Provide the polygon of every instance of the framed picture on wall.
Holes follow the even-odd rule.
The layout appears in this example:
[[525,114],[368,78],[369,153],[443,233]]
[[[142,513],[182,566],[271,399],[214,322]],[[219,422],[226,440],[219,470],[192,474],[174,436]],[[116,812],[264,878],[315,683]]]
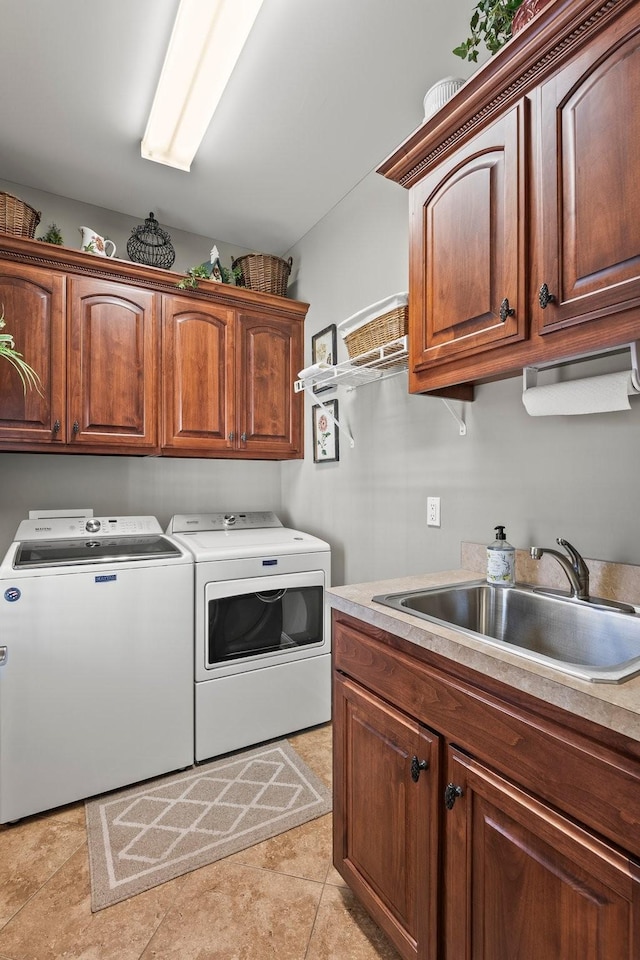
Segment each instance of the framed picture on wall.
[[[335,324],[331,325],[312,336],[312,364],[323,362],[331,365],[335,365],[337,361],[337,329]],[[314,385],[313,389],[314,393],[318,393],[332,389],[334,385],[330,383],[327,385]]]
[[[316,405],[312,406],[313,428],[313,455],[315,463],[328,462],[335,462],[339,460],[339,434],[332,417],[338,420],[338,399],[325,401],[324,405]],[[329,417],[327,411],[332,415]]]

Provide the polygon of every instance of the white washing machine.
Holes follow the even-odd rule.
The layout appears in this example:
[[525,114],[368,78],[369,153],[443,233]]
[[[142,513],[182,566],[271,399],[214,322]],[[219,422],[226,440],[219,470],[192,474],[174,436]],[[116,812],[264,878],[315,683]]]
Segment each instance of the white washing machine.
[[193,560],[190,553],[165,535],[154,517],[94,517],[84,514],[23,520],[0,568],[0,823],[10,821],[193,764]]
[[174,516],[166,532],[191,552],[195,561],[195,760],[200,761],[328,721],[331,717],[330,618],[324,590],[330,585],[330,548],[327,543],[306,533],[284,527],[275,514],[268,512]]

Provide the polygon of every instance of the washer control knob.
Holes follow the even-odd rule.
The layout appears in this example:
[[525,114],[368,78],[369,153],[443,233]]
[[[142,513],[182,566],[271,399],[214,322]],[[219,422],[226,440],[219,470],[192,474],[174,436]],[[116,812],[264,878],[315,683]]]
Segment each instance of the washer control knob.
[[86,523],[86,530],[89,532],[95,532],[99,531],[101,527],[101,523],[99,519],[93,518],[89,518]]
[[224,520],[225,527],[226,526],[230,526],[235,524],[237,519],[235,515],[231,514],[232,515],[225,515]]

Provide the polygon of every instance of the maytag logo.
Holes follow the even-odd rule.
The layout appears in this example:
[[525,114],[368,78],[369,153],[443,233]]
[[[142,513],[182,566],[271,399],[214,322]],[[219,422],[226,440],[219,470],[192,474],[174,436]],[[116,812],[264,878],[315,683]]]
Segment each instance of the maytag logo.
[[53,529],[49,526],[43,526],[41,527],[36,527],[35,530],[37,532],[49,532]]

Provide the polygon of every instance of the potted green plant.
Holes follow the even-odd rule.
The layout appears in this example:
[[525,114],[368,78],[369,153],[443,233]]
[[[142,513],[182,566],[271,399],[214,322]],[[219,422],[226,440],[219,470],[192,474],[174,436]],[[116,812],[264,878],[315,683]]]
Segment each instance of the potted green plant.
[[[24,359],[21,353],[16,350],[14,341],[12,336],[8,333],[0,332],[0,354],[0,358],[5,358],[16,370],[22,382],[25,395],[28,386],[31,389],[36,389],[41,393],[41,382],[39,376],[27,363]],[[4,316],[4,308],[0,307],[0,331],[6,326]]]
[[474,8],[470,23],[470,37],[453,50],[454,55],[473,62],[477,62],[479,49],[483,43],[492,55],[510,39],[513,19],[523,0],[478,0]]
[[55,245],[63,245],[63,238],[61,232],[55,223],[51,223],[45,233],[37,238],[38,240]]

